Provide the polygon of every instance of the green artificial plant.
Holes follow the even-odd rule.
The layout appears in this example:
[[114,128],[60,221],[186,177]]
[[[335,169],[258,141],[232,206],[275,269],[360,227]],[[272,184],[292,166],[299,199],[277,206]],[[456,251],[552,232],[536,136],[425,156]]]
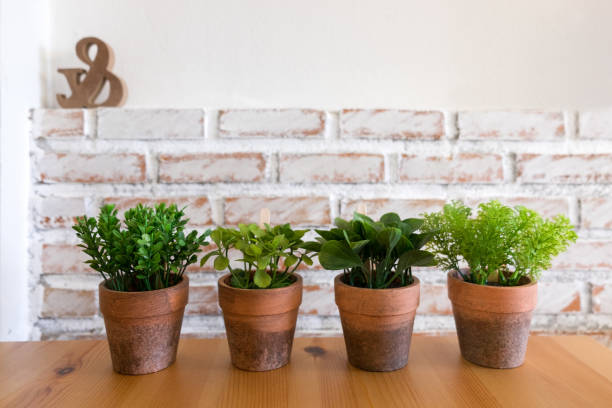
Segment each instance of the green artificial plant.
[[379,289],[399,287],[413,284],[412,266],[434,266],[434,255],[421,249],[432,236],[427,233],[418,233],[424,220],[413,218],[402,219],[395,213],[384,214],[378,222],[363,214],[354,213],[353,220],[335,219],[336,228],[329,230],[316,230],[319,236],[316,243],[307,243],[308,248],[318,252],[319,261],[323,267],[329,270],[344,270],[343,282],[352,286]]
[[197,253],[201,251],[200,247],[208,244],[205,240],[210,231],[199,234],[195,230],[186,235],[184,229],[188,220],[184,218],[184,212],[173,205],[167,206],[163,203],[151,208],[140,204],[124,213],[125,227],[121,229],[121,223],[114,205],[110,204],[102,207],[97,218],[84,216],[77,219],[77,223],[73,227],[82,243],[79,245],[91,259],[85,262],[102,275],[109,289],[120,291],[148,291],[170,287],[179,282],[188,265],[197,262]]
[[[302,263],[312,266],[312,260],[308,255],[309,251],[302,246],[306,243],[301,239],[308,230],[293,230],[289,224],[280,225],[271,227],[267,224],[262,228],[255,224],[240,224],[237,229],[218,227],[211,234],[212,241],[216,244],[217,248],[207,253],[201,260],[200,264],[204,265],[210,258],[214,256],[214,268],[219,271],[228,270],[231,274],[230,285],[237,288],[252,289],[278,288],[287,286],[294,282],[295,278],[293,274]],[[233,248],[241,254],[234,260],[241,267],[234,267],[230,261],[230,252]]]
[[[525,276],[535,281],[539,278],[541,271],[550,267],[552,258],[566,250],[571,242],[575,242],[577,236],[569,220],[560,214],[551,219],[544,219],[534,211],[521,206],[512,207],[504,206],[499,201],[493,200],[479,205],[477,215],[472,217],[472,210],[460,201],[454,201],[445,205],[442,211],[425,214],[423,229],[434,236],[428,244],[428,249],[435,253],[437,264],[447,271],[457,271],[465,281],[483,285],[494,282],[498,285],[507,286],[516,286],[525,281]],[[460,267],[467,264],[468,269],[463,271]]]

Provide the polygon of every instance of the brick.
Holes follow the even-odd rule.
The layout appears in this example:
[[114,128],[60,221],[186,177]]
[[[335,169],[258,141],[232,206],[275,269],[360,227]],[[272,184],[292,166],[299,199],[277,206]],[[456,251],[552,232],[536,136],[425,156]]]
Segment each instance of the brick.
[[52,197],[39,197],[35,198],[36,215],[35,220],[35,224],[41,228],[68,228],[75,224],[76,218],[85,214],[84,198],[71,198],[50,196]]
[[477,206],[490,200],[495,199],[501,202],[502,204],[513,207],[518,206],[523,206],[535,211],[545,218],[550,218],[560,214],[568,216],[569,212],[569,205],[567,199],[563,198],[549,198],[521,197],[482,197],[478,198],[469,198],[465,201],[466,205],[473,207],[475,212],[477,211]]
[[559,112],[526,112],[517,111],[513,112],[501,111],[491,111],[487,112],[459,112],[458,117],[459,138],[470,140],[516,140],[520,141],[529,140],[562,140],[565,132],[563,114]]
[[220,112],[219,119],[219,137],[294,137],[298,138],[309,137],[322,137],[324,132],[325,112],[317,110],[303,109],[247,109],[243,110],[225,110]]
[[212,286],[190,286],[189,293],[189,302],[184,313],[189,314],[216,315],[219,315],[221,311],[218,305],[218,300],[216,287]]
[[363,138],[409,140],[438,140],[444,135],[444,117],[442,112],[436,111],[385,110],[372,110],[350,109],[341,111],[340,124],[341,136],[348,138]]
[[293,155],[282,155],[280,159],[279,170],[280,181],[287,183],[374,183],[384,181],[384,159],[382,155],[368,154],[347,153],[345,154],[315,154]]
[[145,157],[139,154],[117,153],[86,154],[78,153],[47,153],[38,161],[37,172],[38,179],[42,182],[106,183],[140,183],[145,181]]
[[81,317],[90,317],[96,315],[98,308],[96,302],[95,292],[87,290],[59,289],[55,288],[45,288],[43,298],[43,303],[41,313],[41,317],[52,318]]
[[330,206],[328,197],[231,197],[225,199],[225,223],[229,225],[236,225],[240,223],[259,223],[259,218],[260,210],[265,207],[269,209],[271,213],[271,223],[274,225],[286,223],[290,223],[296,225],[325,225],[330,223]]
[[82,252],[82,249],[75,244],[58,243],[54,244],[43,244],[41,258],[42,274],[95,274],[99,273],[92,269],[84,262],[90,258]]
[[300,309],[300,314],[307,314],[323,316],[337,316],[339,313],[334,299],[334,288],[330,285],[305,285],[303,290],[302,303]]
[[452,307],[449,299],[448,298],[448,293],[446,285],[436,284],[421,284],[420,304],[416,312],[420,314],[443,315],[448,315],[452,314]]
[[201,109],[111,109],[98,109],[98,123],[97,127],[98,137],[102,139],[150,139],[154,140],[167,139],[200,139],[204,137],[203,129],[204,115]]
[[602,285],[593,285],[591,294],[592,296],[592,304],[593,312],[597,313],[601,313],[612,314],[612,284],[606,284]]
[[395,212],[402,218],[412,218],[417,217],[426,212],[432,212],[441,210],[446,200],[434,199],[366,199],[362,200],[349,200],[341,204],[341,217],[348,219],[352,218],[354,212],[357,211],[361,204],[365,205],[367,215],[375,219],[379,219],[384,214],[390,212]]
[[69,138],[82,137],[84,134],[84,111],[80,109],[38,109],[33,111],[33,116],[32,129],[34,138]]
[[575,243],[570,245],[567,251],[558,255],[552,262],[553,268],[560,269],[588,270],[595,269],[612,269],[612,257],[609,256],[612,252],[612,241],[597,241],[579,240]]
[[578,125],[579,129],[578,133],[580,139],[612,139],[612,109],[606,109],[608,110],[588,111],[579,113]]
[[258,182],[264,180],[266,162],[262,153],[230,153],[226,154],[197,154],[175,155],[159,155],[159,180],[163,183],[199,183],[238,182]]
[[581,298],[579,286],[575,283],[544,283],[540,282],[538,285],[538,298],[535,313],[545,313],[552,314],[574,312],[581,312]]
[[494,154],[466,153],[460,153],[455,155],[445,156],[402,155],[399,172],[400,181],[405,182],[446,183],[488,183],[501,182],[503,179],[502,156]]
[[566,154],[555,155],[522,154],[517,158],[517,180],[526,183],[564,183],[571,184],[608,183],[612,182],[612,155],[599,154],[579,155],[564,155]]
[[186,217],[190,219],[188,226],[206,226],[212,224],[211,211],[210,203],[206,197],[110,197],[104,199],[104,204],[115,204],[118,211],[118,217],[123,218],[125,211],[136,206],[138,203],[152,207],[160,203],[171,204],[176,204],[178,208],[185,208]]
[[580,200],[581,204],[580,208],[581,214],[582,228],[607,229],[612,229],[612,200],[606,197],[602,197],[600,198],[583,198]]

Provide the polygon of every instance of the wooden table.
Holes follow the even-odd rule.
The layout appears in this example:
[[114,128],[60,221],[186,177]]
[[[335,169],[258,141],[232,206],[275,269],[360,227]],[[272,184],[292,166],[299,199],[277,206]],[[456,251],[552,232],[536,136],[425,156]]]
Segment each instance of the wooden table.
[[230,365],[226,339],[182,339],[176,364],[166,370],[146,376],[121,376],[112,371],[108,349],[105,341],[76,341],[0,343],[0,406],[117,407],[187,407],[194,406],[217,407],[357,407],[391,407],[422,406],[429,407],[476,406],[555,407],[612,407],[612,352],[590,338],[577,336],[531,337],[526,362],[522,367],[510,370],[495,370],[475,366],[461,359],[455,336],[441,337],[414,336],[409,365],[402,370],[388,373],[370,373],[353,368],[347,362],[342,338],[296,338],[290,365],[274,371],[259,373],[239,371]]

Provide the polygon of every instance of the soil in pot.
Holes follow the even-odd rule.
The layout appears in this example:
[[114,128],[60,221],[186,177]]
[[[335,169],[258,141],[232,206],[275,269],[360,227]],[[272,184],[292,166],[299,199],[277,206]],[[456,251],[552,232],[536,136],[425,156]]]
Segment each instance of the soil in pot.
[[237,368],[250,371],[264,371],[276,369],[289,363],[299,307],[302,299],[302,277],[294,273],[295,281],[287,287],[271,289],[241,289],[232,287],[228,284],[232,275],[226,274],[218,280],[219,296],[219,302],[223,314],[232,363]]
[[413,283],[407,286],[388,289],[373,289],[350,286],[343,282],[343,273],[335,277],[335,300],[339,309],[347,353],[349,361],[353,366],[369,371],[391,371],[403,368],[407,364],[415,315],[419,303],[420,289],[420,281],[415,277]]
[[159,290],[140,292],[121,292],[108,289],[103,282],[99,285],[100,310],[104,317],[107,336],[114,370],[118,373],[136,375],[157,372],[169,366],[175,361],[185,307],[188,301],[189,281],[187,277],[183,276],[181,281],[173,286]]
[[467,360],[478,365],[493,368],[514,368],[523,364],[528,341],[532,312],[535,307],[537,299],[537,283],[527,280],[522,285],[511,287],[492,285],[480,285],[466,282],[455,272],[449,272],[447,278],[449,299],[451,300],[461,354]]

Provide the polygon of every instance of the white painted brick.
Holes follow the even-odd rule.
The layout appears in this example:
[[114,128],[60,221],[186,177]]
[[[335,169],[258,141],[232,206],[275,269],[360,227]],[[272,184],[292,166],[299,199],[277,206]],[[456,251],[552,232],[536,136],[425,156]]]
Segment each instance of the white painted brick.
[[104,204],[115,204],[118,211],[118,217],[123,218],[125,211],[136,206],[138,203],[152,207],[160,203],[171,204],[176,204],[178,208],[184,209],[186,218],[189,219],[188,227],[212,225],[211,213],[211,209],[209,201],[206,197],[187,197],[181,196],[179,197],[109,197],[104,199]]
[[448,298],[448,293],[446,285],[434,284],[421,284],[420,303],[416,313],[426,315],[448,315],[452,314],[452,306],[450,301]]
[[612,284],[595,284],[592,288],[592,302],[593,312],[597,313],[612,314]]
[[612,270],[612,257],[609,255],[612,254],[612,241],[603,240],[599,241],[579,240],[575,243],[570,245],[567,251],[557,256],[553,262],[553,269],[591,270],[596,269],[603,270]]
[[204,112],[200,109],[116,109],[111,108],[98,110],[98,138],[104,139],[199,139],[204,137]]
[[444,135],[444,118],[442,112],[436,111],[385,110],[372,110],[350,109],[342,111],[340,124],[342,137],[411,140],[415,139],[426,140],[438,140]]
[[517,161],[517,181],[525,183],[567,183],[571,184],[608,183],[612,182],[612,155],[600,154],[591,154],[569,155],[563,154],[555,155],[523,154],[518,156]]
[[82,109],[37,109],[33,111],[33,119],[32,130],[34,138],[72,138],[84,136],[84,118]]
[[218,303],[217,291],[215,286],[195,286],[191,285],[189,291],[189,301],[187,307],[186,305],[185,313],[189,315],[190,314],[217,315],[221,313]]
[[47,153],[38,161],[36,174],[38,180],[45,183],[50,182],[100,183],[137,183],[145,181],[145,160],[143,155],[122,153],[93,154],[75,153]]
[[325,225],[330,223],[330,216],[329,199],[326,197],[231,197],[225,199],[225,224],[234,225],[241,223],[258,223],[261,208],[265,207],[269,209],[271,214],[271,223],[274,225],[286,223],[290,223],[294,225]]
[[538,285],[538,298],[535,313],[556,313],[581,312],[581,304],[580,283],[544,283],[540,282]]
[[404,182],[441,183],[488,183],[501,182],[503,178],[502,156],[494,154],[468,153],[461,153],[449,156],[427,155],[402,155],[400,162],[399,179]]
[[279,174],[281,182],[288,183],[366,183],[381,182],[384,177],[384,157],[380,155],[368,154],[346,153],[347,154],[317,154],[295,155],[281,155]]
[[264,180],[266,163],[264,156],[260,153],[229,153],[227,154],[194,154],[174,155],[164,154],[159,156],[159,177],[161,183],[205,183],[228,182],[256,182]]
[[580,112],[578,121],[579,125],[579,138],[584,139],[612,139],[612,109],[605,110]]
[[589,198],[581,198],[580,203],[581,217],[582,227],[586,228],[603,229],[612,229],[612,199],[605,197],[593,197]]
[[305,109],[262,109],[246,110],[225,110],[220,112],[219,121],[219,136],[225,137],[322,137],[324,133],[325,111]]
[[460,112],[458,116],[459,138],[471,140],[562,140],[565,132],[563,114],[559,112],[549,112],[489,111],[482,112]]
[[40,197],[35,200],[36,212],[35,225],[41,228],[69,228],[76,222],[76,218],[85,214],[85,206],[83,197],[73,198],[57,197],[54,196],[50,197]]
[[98,310],[94,291],[78,290],[51,288],[45,288],[41,317],[87,317],[96,315]]
[[90,258],[82,252],[81,248],[74,244],[62,243],[44,243],[42,246],[41,258],[42,274],[95,274],[99,273],[92,269],[84,262]]
[[417,217],[426,212],[440,211],[446,200],[435,199],[365,199],[363,200],[346,200],[342,203],[341,212],[341,217],[348,219],[352,218],[354,212],[358,210],[361,205],[365,205],[367,215],[378,220],[383,214],[390,212],[395,212],[403,218],[412,218]]
[[332,285],[306,285],[303,289],[302,302],[300,309],[300,313],[305,314],[324,316],[335,316],[339,314],[334,298],[334,289]]

